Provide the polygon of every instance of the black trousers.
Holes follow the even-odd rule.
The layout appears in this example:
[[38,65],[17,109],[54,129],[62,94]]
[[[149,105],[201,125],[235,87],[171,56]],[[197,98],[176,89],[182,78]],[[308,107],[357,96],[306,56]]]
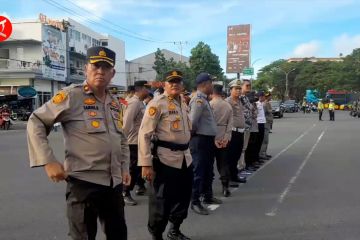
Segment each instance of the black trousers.
[[143,179],[141,177],[141,167],[138,166],[138,145],[129,145],[130,155],[130,161],[129,170],[131,177],[131,182],[129,186],[124,186],[124,192],[128,193],[129,192],[133,190],[135,185],[140,182],[141,183],[143,183]]
[[100,221],[107,240],[127,240],[127,229],[124,216],[124,202],[122,194],[122,185],[118,185],[114,188],[107,186],[100,185],[80,180],[70,177],[68,181],[66,193],[67,209],[67,214],[69,225],[69,236],[74,240],[95,240],[97,231],[97,219],[101,220]]
[[257,132],[251,132],[250,134],[249,143],[248,141],[248,146],[245,152],[245,159],[246,167],[253,165],[257,160],[256,151],[256,145],[258,134]]
[[230,179],[234,179],[238,178],[238,173],[237,164],[241,156],[244,142],[244,134],[240,132],[232,131],[232,135],[231,140],[229,144],[228,155],[228,162],[230,175]]
[[254,159],[255,161],[259,161],[259,155],[261,148],[261,147],[263,143],[265,130],[265,123],[258,123],[258,130],[256,140],[255,142],[255,146],[254,151],[255,149],[254,156],[255,157]]
[[193,174],[193,170],[192,166],[187,167],[185,159],[184,160],[181,169],[170,167],[162,163],[157,159],[154,158],[153,162],[153,166],[155,173],[155,177],[150,190],[149,201],[149,214],[148,229],[151,234],[158,237],[161,236],[165,229],[168,222],[169,221],[176,226],[180,226],[183,221],[187,216],[191,197]]
[[192,156],[193,160],[194,174],[194,178],[192,192],[192,202],[195,204],[200,203],[200,197],[202,196],[205,198],[213,198],[212,185],[214,173],[214,158],[215,154],[214,141],[215,137],[211,136],[200,135],[196,135],[191,138],[190,143],[190,149]]
[[335,121],[335,111],[333,110],[329,110],[330,120],[331,121]]
[[319,120],[322,120],[323,110],[318,110],[319,116]]
[[227,186],[230,180],[230,172],[228,158],[227,159],[228,153],[228,147],[224,148],[217,148],[214,144],[215,152],[215,156],[217,168],[219,173],[222,184]]

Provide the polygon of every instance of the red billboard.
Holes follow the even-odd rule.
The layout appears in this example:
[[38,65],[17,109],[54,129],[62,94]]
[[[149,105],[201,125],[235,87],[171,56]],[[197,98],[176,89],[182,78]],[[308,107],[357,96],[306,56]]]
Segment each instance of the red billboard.
[[240,25],[228,26],[227,31],[227,60],[226,73],[241,73],[244,68],[250,67],[250,40],[251,24],[246,24],[244,25]]

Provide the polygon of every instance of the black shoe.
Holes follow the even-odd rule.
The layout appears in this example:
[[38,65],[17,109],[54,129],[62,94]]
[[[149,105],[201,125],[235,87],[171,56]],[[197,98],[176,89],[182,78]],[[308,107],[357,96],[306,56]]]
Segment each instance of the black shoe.
[[268,160],[270,159],[266,156],[260,156],[259,159],[262,160]]
[[238,177],[234,179],[231,179],[232,182],[241,183],[246,183],[247,181],[246,177],[240,176],[242,177]]
[[247,166],[249,167],[246,167],[246,171],[254,172],[258,169],[251,166]]
[[153,234],[152,239],[153,240],[164,240],[162,236],[154,236]]
[[146,191],[146,190],[145,186],[139,186],[135,192],[136,195],[145,195]]
[[131,193],[128,193],[123,195],[125,204],[129,206],[133,206],[137,205],[137,203],[132,197],[130,194]]
[[230,182],[229,185],[230,187],[235,188],[239,187],[239,184],[234,182]]
[[191,204],[191,209],[196,213],[202,215],[209,215],[209,211],[200,203],[195,203],[197,204]]
[[170,230],[167,235],[167,240],[191,240],[191,239],[183,234],[178,230]]
[[272,155],[270,155],[266,154],[266,157],[270,159],[272,158]]
[[210,197],[212,198],[204,198],[203,203],[206,204],[222,204],[223,202],[221,200],[214,197]]
[[224,197],[230,197],[231,196],[231,192],[229,191],[228,187],[223,187],[223,191],[222,192]]

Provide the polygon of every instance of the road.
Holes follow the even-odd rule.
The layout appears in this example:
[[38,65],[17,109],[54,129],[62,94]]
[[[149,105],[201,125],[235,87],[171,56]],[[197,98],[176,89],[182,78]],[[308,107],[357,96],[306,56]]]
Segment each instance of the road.
[[[360,239],[360,191],[358,191],[360,163],[359,159],[360,147],[360,120],[350,117],[347,112],[336,112],[336,122],[329,122],[327,113],[325,113],[325,121],[319,122],[316,114],[308,114],[296,113],[286,114],[284,118],[275,120],[273,132],[270,136],[270,152],[274,157],[250,178],[249,182],[233,190],[232,196],[224,200],[221,206],[209,206],[212,210],[210,216],[201,216],[190,212],[189,217],[184,224],[182,230],[194,240],[258,240],[262,239],[271,240],[337,239],[356,240]],[[0,131],[0,159],[1,163],[0,174],[0,240],[13,240],[17,239],[36,240],[66,239],[67,225],[65,216],[64,183],[55,184],[47,180],[43,169],[30,169],[27,154],[25,130],[20,129],[7,132]],[[147,215],[147,197],[137,197],[140,205],[133,207],[126,207],[126,216],[130,240],[145,240],[150,239],[146,229]],[[62,136],[59,132],[50,134],[50,142],[58,159],[64,158]],[[216,179],[214,186],[216,195],[220,196],[220,183]]]

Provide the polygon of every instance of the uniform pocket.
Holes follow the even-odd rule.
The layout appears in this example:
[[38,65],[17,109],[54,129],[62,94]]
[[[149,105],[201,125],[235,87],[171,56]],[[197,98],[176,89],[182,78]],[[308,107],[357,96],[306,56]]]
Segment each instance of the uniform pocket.
[[106,132],[106,128],[104,118],[101,112],[93,110],[88,110],[90,111],[85,111],[84,114],[83,113],[86,129],[86,131],[89,133],[97,133]]

